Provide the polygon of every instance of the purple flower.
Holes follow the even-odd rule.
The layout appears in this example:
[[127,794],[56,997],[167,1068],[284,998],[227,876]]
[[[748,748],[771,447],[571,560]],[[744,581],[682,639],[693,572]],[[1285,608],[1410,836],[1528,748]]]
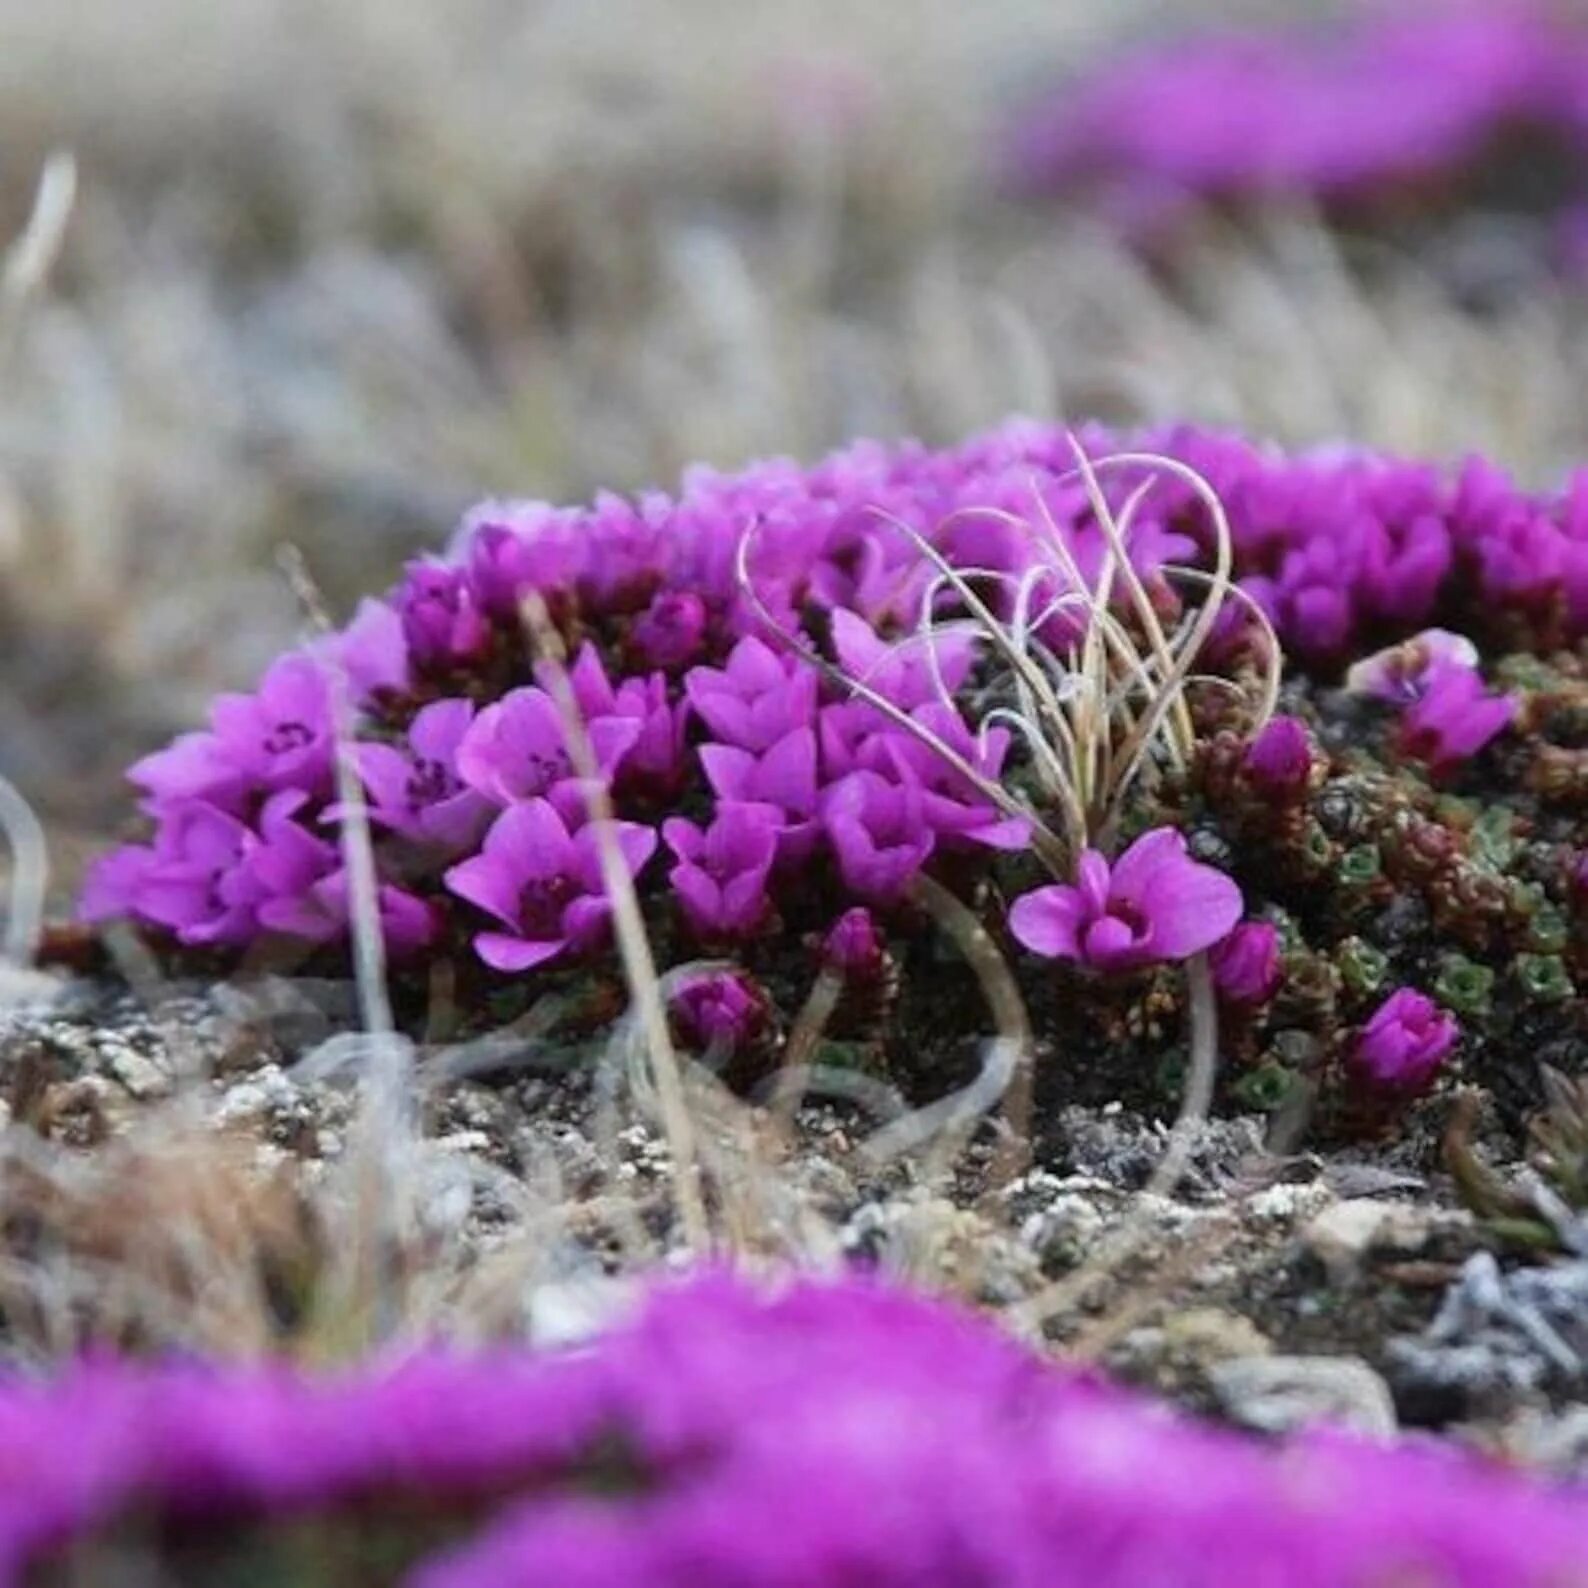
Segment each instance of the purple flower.
[[752,635],[737,642],[722,670],[697,666],[686,675],[685,686],[690,703],[718,742],[757,754],[767,751],[794,731],[814,727],[819,677],[796,657],[782,656]]
[[[939,837],[1005,851],[1025,849],[1032,835],[1028,821],[1006,815],[990,804],[965,775],[947,761],[937,749],[906,731],[892,731],[874,736],[859,757],[863,767],[889,772],[921,789],[923,818]],[[910,716],[979,773],[995,783],[999,779],[1010,740],[1007,730],[995,728],[978,736],[973,734],[954,707],[932,702],[916,708]]]
[[[544,798],[552,802],[567,825],[578,825],[587,813],[587,794],[577,777],[568,747],[563,717],[552,697],[540,687],[528,686],[511,691],[498,702],[482,710],[466,730],[456,750],[456,770],[464,783],[501,806],[525,799]],[[609,781],[616,765],[640,736],[642,725],[633,719],[613,716],[588,719],[584,725],[600,775]]]
[[1354,1074],[1374,1090],[1411,1097],[1425,1090],[1461,1037],[1457,1019],[1423,994],[1402,987],[1389,995],[1363,1028],[1347,1059]]
[[[677,793],[687,772],[686,736],[687,712],[681,705],[676,710],[670,702],[668,680],[663,673],[627,678],[614,689],[595,646],[583,645],[567,675],[575,700],[594,742],[596,724],[603,724],[602,733],[616,743],[631,730],[633,738],[618,754],[612,769],[613,783],[620,793],[640,793],[656,799]],[[607,725],[614,722],[631,724],[630,730],[618,730]]]
[[[181,943],[194,946],[246,944],[257,930],[256,906],[261,892],[246,863],[257,841],[251,829],[238,818],[201,801],[179,801],[163,810],[152,850],[132,851],[143,857],[135,862],[126,851],[110,877],[102,882],[101,907],[109,907],[112,887],[124,890],[115,902],[129,904],[136,917],[172,931]],[[285,793],[277,798],[295,801],[297,796]]]
[[517,624],[523,597],[533,590],[545,599],[572,589],[590,554],[577,516],[539,502],[485,503],[466,516],[458,537],[466,562],[466,578],[471,597],[480,610],[501,622]]
[[1312,740],[1304,724],[1293,716],[1275,715],[1248,744],[1243,761],[1245,775],[1255,788],[1278,799],[1295,801],[1306,794],[1313,774],[1314,754]]
[[441,700],[427,706],[416,715],[408,731],[406,749],[382,743],[362,743],[356,749],[358,767],[371,800],[370,820],[407,837],[431,844],[453,854],[475,845],[492,813],[491,803],[480,793],[466,786],[458,770],[458,752],[476,713],[468,700]]
[[731,803],[720,806],[710,826],[704,830],[684,818],[669,819],[662,825],[662,836],[679,860],[668,876],[693,930],[706,940],[734,940],[749,937],[764,923],[769,907],[766,888],[783,824],[781,812],[767,805]]
[[318,657],[323,650],[345,673],[354,702],[362,703],[382,693],[403,693],[410,687],[408,650],[401,615],[387,602],[366,598],[361,601],[354,617],[341,634],[310,648],[310,654]]
[[1279,933],[1271,923],[1251,920],[1238,925],[1210,952],[1210,964],[1218,993],[1227,1003],[1237,1006],[1256,1006],[1267,1002],[1278,989],[1284,976]]
[[290,788],[317,795],[330,789],[334,749],[329,693],[322,668],[311,656],[296,651],[277,660],[266,673],[256,694],[221,694],[211,709],[211,732],[183,734],[167,749],[141,759],[129,770],[128,777],[159,801],[199,798],[229,804],[246,791],[271,791]]
[[1427,629],[1407,640],[1384,649],[1353,664],[1346,674],[1345,687],[1351,693],[1397,705],[1412,705],[1423,696],[1433,679],[1451,668],[1474,669],[1478,661],[1478,650],[1471,640],[1445,629]]
[[480,607],[463,570],[438,562],[419,562],[410,567],[396,599],[408,652],[415,667],[447,671],[478,661],[490,647],[493,635],[489,617]]
[[1484,748],[1508,726],[1515,714],[1516,702],[1512,697],[1488,692],[1480,675],[1474,669],[1452,664],[1433,670],[1427,677],[1420,698],[1406,710],[1401,721],[1399,739],[1401,753],[1426,764],[1434,778],[1443,777]]
[[848,890],[869,902],[887,905],[898,901],[932,854],[935,837],[925,818],[920,790],[912,785],[899,786],[872,772],[857,770],[825,789],[820,802],[820,821],[837,857],[841,877]]
[[1103,972],[1124,971],[1155,962],[1181,960],[1210,947],[1234,928],[1241,915],[1242,899],[1238,886],[1224,873],[1189,859],[1185,837],[1173,828],[1156,828],[1136,840],[1112,867],[1097,851],[1085,850],[1078,864],[1075,884],[1040,887],[1014,901],[1008,918],[1012,932],[1026,948],[1044,957],[1069,959]]
[[774,806],[783,816],[780,838],[780,860],[791,863],[807,857],[814,842],[818,797],[816,736],[810,728],[796,729],[759,755],[733,746],[708,744],[699,749],[702,770],[716,797],[725,803]]
[[676,672],[698,660],[704,649],[708,624],[707,606],[701,597],[690,591],[661,591],[632,627],[630,638],[635,653],[645,666]]
[[[611,912],[601,866],[601,833],[597,824],[588,824],[573,833],[549,800],[535,799],[506,809],[488,831],[481,853],[450,868],[444,876],[448,889],[493,917],[507,930],[483,931],[473,938],[477,953],[489,966],[502,971],[522,971],[567,955],[587,952],[605,939]],[[638,875],[656,848],[656,832],[633,823],[614,822],[610,829],[630,876]]]
[[831,927],[823,940],[821,954],[823,965],[850,981],[865,983],[881,978],[887,961],[885,941],[872,912],[864,907],[857,906],[845,911]]
[[938,630],[929,635],[911,634],[892,644],[880,638],[870,624],[854,612],[840,608],[831,613],[832,644],[846,676],[907,711],[930,703],[941,703],[961,687],[974,665],[977,641],[972,631]]
[[712,971],[690,975],[668,1000],[668,1015],[682,1042],[695,1051],[726,1059],[741,1053],[765,1033],[770,1016],[766,997],[744,974],[734,971]]

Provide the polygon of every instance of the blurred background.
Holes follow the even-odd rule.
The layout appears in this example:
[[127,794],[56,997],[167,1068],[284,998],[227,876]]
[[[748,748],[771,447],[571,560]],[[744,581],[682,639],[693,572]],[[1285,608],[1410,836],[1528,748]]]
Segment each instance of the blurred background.
[[1526,240],[1499,224],[1361,251],[1301,192],[1248,216],[1211,215],[1166,258],[1140,250],[1088,206],[1008,181],[1006,150],[1017,115],[1125,50],[1240,21],[1291,19],[1315,5],[1153,5],[1141,0],[243,0],[0,0],[0,243],[24,235],[50,155],[70,152],[77,180],[59,245],[8,269],[0,325],[0,768],[45,816],[61,877],[130,812],[117,775],[129,757],[200,716],[211,691],[248,682],[300,622],[278,555],[297,546],[338,617],[487,494],[568,498],[670,482],[693,460],[727,466],[770,452],[808,457],[857,434],[948,440],[1012,411],[1129,423],[1184,418],[1240,425],[1290,443],[1346,439],[1439,457],[1477,449],[1542,482],[1585,455],[1582,287],[1531,264]]

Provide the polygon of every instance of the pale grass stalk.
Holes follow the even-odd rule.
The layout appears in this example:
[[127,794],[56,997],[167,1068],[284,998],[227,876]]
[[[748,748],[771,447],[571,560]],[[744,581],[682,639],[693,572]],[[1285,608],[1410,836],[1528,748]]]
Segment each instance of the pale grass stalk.
[[17,967],[31,967],[40,941],[48,887],[48,848],[43,828],[31,806],[11,782],[0,775],[0,825],[11,852],[11,870],[7,894],[3,954],[6,961]]
[[1016,982],[996,944],[974,911],[935,879],[922,875],[912,884],[915,897],[956,944],[977,977],[998,1034],[989,1041],[982,1071],[968,1086],[883,1127],[863,1143],[861,1153],[869,1161],[879,1165],[961,1131],[1010,1096],[1011,1125],[1017,1138],[1029,1138],[1029,1081],[1034,1044],[1029,1018]]
[[669,1034],[665,1004],[634,884],[613,834],[613,815],[610,798],[568,677],[563,644],[540,598],[531,592],[520,609],[525,630],[542,663],[543,683],[559,711],[570,758],[583,783],[589,815],[596,833],[606,891],[612,907],[614,931],[631,999],[653,1073],[662,1122],[673,1158],[675,1197],[686,1243],[700,1255],[710,1249],[710,1229],[700,1183],[697,1140],[686,1098],[680,1064]]

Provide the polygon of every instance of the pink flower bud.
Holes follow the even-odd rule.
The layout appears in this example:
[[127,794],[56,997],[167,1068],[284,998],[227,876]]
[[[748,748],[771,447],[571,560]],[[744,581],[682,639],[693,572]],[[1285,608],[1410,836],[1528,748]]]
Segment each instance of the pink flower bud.
[[1313,763],[1313,744],[1304,723],[1292,716],[1280,715],[1272,718],[1249,744],[1244,760],[1244,768],[1249,781],[1258,789],[1277,798],[1296,799],[1305,793],[1311,778]]
[[1271,923],[1251,920],[1238,925],[1211,951],[1210,962],[1219,996],[1231,1005],[1253,1006],[1266,1002],[1277,991],[1283,976],[1279,933]]
[[1460,1038],[1460,1028],[1456,1019],[1427,996],[1405,987],[1390,994],[1364,1026],[1348,1059],[1355,1076],[1375,1089],[1407,1096],[1425,1091]]

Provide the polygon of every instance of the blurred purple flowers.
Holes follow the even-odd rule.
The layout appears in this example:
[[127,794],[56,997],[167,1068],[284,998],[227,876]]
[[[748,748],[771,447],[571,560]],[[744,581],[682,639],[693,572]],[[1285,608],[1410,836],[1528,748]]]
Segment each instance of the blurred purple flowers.
[[[409,1588],[628,1588],[637,1584],[699,1588],[959,1588],[967,1582],[1021,1588],[1219,1588],[1234,1581],[1312,1588],[1418,1581],[1471,1588],[1531,1588],[1579,1581],[1588,1539],[1581,1497],[1445,1448],[1377,1443],[1321,1431],[1274,1446],[1181,1419],[1095,1378],[1054,1367],[974,1317],[870,1282],[800,1282],[771,1296],[714,1274],[653,1293],[634,1317],[576,1351],[541,1354],[499,1347],[471,1356],[433,1349],[330,1377],[291,1367],[89,1361],[48,1382],[18,1376],[0,1388],[0,1588],[53,1579],[64,1561],[93,1560],[104,1581],[135,1580],[215,1561],[214,1580],[257,1574],[261,1561],[290,1560],[299,1570]],[[613,1450],[631,1481],[613,1483]]]
[[1078,861],[1074,885],[1056,884],[1039,888],[1014,901],[1008,923],[1018,942],[1043,957],[1066,959],[1103,973],[1122,972],[1157,962],[1182,960],[1212,946],[1232,930],[1242,914],[1240,889],[1226,874],[1190,859],[1183,834],[1163,827],[1139,837],[1113,865],[1095,851],[1087,850]]

